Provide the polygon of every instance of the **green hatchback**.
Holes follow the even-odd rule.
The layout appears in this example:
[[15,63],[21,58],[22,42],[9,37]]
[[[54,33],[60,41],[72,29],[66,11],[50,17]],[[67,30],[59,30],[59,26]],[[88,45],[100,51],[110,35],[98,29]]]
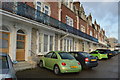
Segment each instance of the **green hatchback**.
[[81,65],[70,53],[58,51],[53,51],[46,54],[46,55],[40,58],[39,67],[42,67],[40,68],[44,67],[48,69],[53,70],[55,74],[66,73],[76,72],[80,72],[82,69]]
[[102,52],[94,51],[90,53],[90,54],[100,60],[101,59],[105,58],[108,59],[108,55],[104,52],[100,51]]

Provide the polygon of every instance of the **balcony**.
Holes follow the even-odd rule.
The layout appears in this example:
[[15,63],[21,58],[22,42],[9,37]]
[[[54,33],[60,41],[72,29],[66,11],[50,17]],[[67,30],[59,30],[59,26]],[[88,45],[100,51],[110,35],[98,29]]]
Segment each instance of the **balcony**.
[[2,5],[2,9],[6,11],[8,11],[12,13],[16,14],[20,16],[25,17],[29,19],[35,20],[36,21],[50,26],[64,31],[67,32],[72,33],[73,34],[84,38],[98,43],[98,39],[95,38],[87,34],[82,32],[79,30],[78,30],[75,28],[63,23],[62,22],[51,17],[39,11],[38,11],[35,9],[29,6],[24,3],[20,2],[17,3],[17,6],[15,6],[13,2],[3,2]]

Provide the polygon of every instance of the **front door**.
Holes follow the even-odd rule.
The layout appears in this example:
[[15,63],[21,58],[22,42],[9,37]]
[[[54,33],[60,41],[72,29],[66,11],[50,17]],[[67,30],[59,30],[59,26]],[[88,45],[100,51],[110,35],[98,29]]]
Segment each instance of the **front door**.
[[17,34],[17,39],[16,52],[16,60],[19,61],[24,61],[25,59],[25,35],[21,34]]
[[9,51],[9,32],[0,32],[0,52],[7,53],[8,55]]

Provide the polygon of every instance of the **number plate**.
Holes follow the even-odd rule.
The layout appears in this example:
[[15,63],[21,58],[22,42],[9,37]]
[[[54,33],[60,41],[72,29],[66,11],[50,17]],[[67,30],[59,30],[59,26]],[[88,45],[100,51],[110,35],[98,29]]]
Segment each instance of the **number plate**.
[[91,61],[96,61],[96,59],[91,59]]
[[78,66],[69,66],[72,68],[78,68]]
[[108,54],[111,55],[112,55],[112,53]]

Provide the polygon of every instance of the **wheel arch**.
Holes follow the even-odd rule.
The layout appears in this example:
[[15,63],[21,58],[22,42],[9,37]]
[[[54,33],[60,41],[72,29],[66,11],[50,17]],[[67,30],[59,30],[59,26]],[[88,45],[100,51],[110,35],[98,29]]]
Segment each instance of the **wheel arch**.
[[43,62],[43,66],[45,66],[45,64],[44,60],[40,60],[39,62],[43,61],[41,62]]

